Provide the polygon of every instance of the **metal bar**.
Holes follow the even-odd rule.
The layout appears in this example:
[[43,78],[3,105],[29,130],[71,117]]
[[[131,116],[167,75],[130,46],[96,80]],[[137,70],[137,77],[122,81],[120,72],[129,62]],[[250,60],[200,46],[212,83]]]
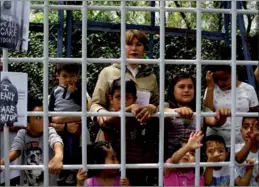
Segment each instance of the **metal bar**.
[[[58,57],[62,57],[63,49],[63,33],[64,17],[64,10],[58,10],[58,31],[56,32],[58,32],[57,36],[58,34],[57,47],[57,55]],[[62,1],[58,1],[59,6],[60,5],[62,5],[65,3]]]
[[[10,186],[10,169],[9,152],[9,128],[6,123],[4,126],[4,159],[6,168],[5,173],[5,186]],[[3,71],[7,72],[8,70],[8,49],[3,49]]]
[[49,127],[48,120],[48,72],[48,67],[49,49],[48,45],[49,35],[49,0],[44,0],[44,44],[43,59],[44,57],[43,64],[43,73],[44,71],[43,78],[43,104],[44,108],[43,123],[43,147],[44,153],[43,151],[44,169],[44,186],[49,186],[49,174],[48,170],[49,154],[48,132],[48,125]]
[[82,159],[83,169],[86,170],[87,170],[87,142],[87,135],[88,137],[87,128],[86,109],[87,108],[86,101],[87,103],[86,96],[87,84],[86,80],[87,74],[87,31],[87,0],[84,0],[83,2],[82,15],[82,97],[82,115],[81,120],[82,118]]
[[[157,59],[128,59],[125,61],[129,64],[159,64],[161,60]],[[180,60],[170,59],[165,59],[163,64],[171,64],[184,65],[184,64],[188,65],[193,64],[194,66],[197,62],[197,60],[179,59]],[[82,62],[81,58],[49,58],[49,63],[82,63]],[[43,59],[44,58],[9,58],[9,62],[24,63],[42,63]],[[105,59],[95,58],[87,58],[86,60],[88,64],[93,63],[121,63],[120,59],[109,58]],[[201,65],[231,65],[231,61],[229,60],[200,60]],[[258,61],[254,61],[252,60],[248,61],[236,60],[236,65],[248,65],[246,64],[254,65],[258,65]],[[0,59],[3,60],[3,58]]]
[[[120,116],[120,112],[86,112],[86,116],[115,116],[119,117]],[[81,116],[82,114],[82,112],[48,112],[48,116]],[[244,112],[237,112],[236,115],[238,117],[248,116],[251,117],[255,117],[259,116],[259,114],[256,112],[248,112],[250,113]],[[201,112],[200,115],[204,117],[215,116],[216,116],[216,113],[214,112]],[[43,116],[44,114],[44,112],[27,112],[28,116]],[[177,114],[179,113],[169,112],[164,112],[164,117],[172,117],[170,116],[181,117]],[[135,116],[131,113],[125,112],[125,116],[128,117],[133,117]],[[157,117],[160,115],[160,111],[152,115],[153,117]],[[196,116],[196,112],[194,112],[193,115]]]
[[[201,12],[201,0],[197,0],[196,3],[196,61],[197,59],[196,68],[196,92],[196,131],[198,131],[202,128],[200,127],[201,117],[200,113],[201,111],[201,104],[200,100],[201,96],[201,62],[200,64],[201,56]],[[196,163],[195,172],[195,186],[200,186],[200,149],[196,149],[195,152]]]
[[[51,10],[81,10],[82,6],[78,5],[50,5],[49,8]],[[133,6],[129,6],[125,7],[125,10],[130,11],[146,11],[159,12],[159,8],[157,7],[149,7],[139,6],[141,7],[136,6],[132,7]],[[93,10],[112,11],[120,11],[120,7],[118,6],[101,6],[93,5],[95,6],[90,6],[89,5],[88,10]],[[187,12],[194,13],[196,12],[196,8],[179,8],[170,7],[166,8],[165,7],[165,12]],[[201,11],[203,13],[229,13],[231,9],[225,9],[207,8],[202,8]],[[237,10],[237,14],[243,14],[256,15],[258,14],[257,10]],[[43,9],[43,5],[31,5],[31,9]]]
[[231,142],[230,161],[230,186],[234,186],[235,166],[235,146],[236,128],[236,63],[235,65],[236,57],[236,30],[237,18],[236,7],[237,3],[236,0],[232,0],[231,7],[231,96],[232,94],[231,101]]
[[126,48],[126,4],[126,0],[122,0],[121,3],[120,9],[121,11],[121,104],[121,110],[120,114],[121,118],[121,142],[121,177],[124,178],[126,177],[126,134],[125,113],[126,95],[125,81],[126,81],[125,77],[126,69],[126,52],[125,54]]
[[[140,169],[144,168],[148,169],[153,168],[158,168],[160,164],[156,163],[148,163],[146,164],[126,164],[126,168],[135,169]],[[122,164],[101,164],[95,165],[89,164],[91,165],[87,165],[88,169],[120,169],[121,165]],[[10,165],[10,169],[13,170],[19,170],[38,169],[44,169],[44,165]],[[174,164],[164,163],[163,166],[165,168],[185,168],[196,167],[196,163],[184,163]],[[230,162],[201,162],[200,165],[202,167],[207,167],[212,166],[210,167],[221,166],[229,166]],[[82,168],[82,165],[64,165],[63,168],[65,170],[75,169],[79,169]],[[250,164],[243,163],[241,164],[236,164],[242,166],[248,165]],[[5,169],[5,167],[4,166],[0,166],[1,169]],[[255,165],[259,163],[257,160],[254,164],[256,164]]]
[[159,84],[159,109],[160,113],[159,118],[159,164],[159,181],[158,185],[161,186],[163,186],[163,175],[164,167],[163,169],[164,161],[164,94],[165,88],[164,84],[165,70],[164,62],[165,50],[165,0],[160,0],[160,8],[159,6],[160,12],[160,60],[159,67],[160,71]]

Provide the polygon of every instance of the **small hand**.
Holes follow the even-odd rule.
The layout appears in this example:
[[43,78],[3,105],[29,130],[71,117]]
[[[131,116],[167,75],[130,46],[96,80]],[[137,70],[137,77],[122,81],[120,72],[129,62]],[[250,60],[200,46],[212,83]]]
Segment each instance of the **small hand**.
[[73,84],[69,84],[67,88],[67,91],[70,93],[72,93],[77,90],[76,84],[75,83]]
[[126,178],[122,178],[120,181],[120,185],[123,186],[130,186],[130,183],[128,179]]
[[208,71],[206,74],[206,77],[207,87],[215,88],[214,87],[215,82],[214,84],[213,72]]
[[79,129],[80,125],[77,123],[73,123],[75,122],[71,123],[67,123],[67,131],[73,134],[77,133]]
[[58,175],[62,169],[63,167],[63,159],[59,158],[61,157],[55,156],[49,161],[49,172],[54,175]]
[[197,131],[199,132],[193,132],[191,133],[188,141],[186,145],[190,150],[194,150],[198,148],[202,147],[202,144],[200,143],[204,135],[203,136],[202,131]]
[[220,121],[221,124],[224,124],[227,120],[227,118],[231,116],[231,109],[227,108],[218,108],[216,111],[216,119]]
[[246,169],[248,170],[249,169],[253,169],[254,167],[255,160],[253,159],[248,159],[247,158],[246,163],[251,165],[246,165]]
[[193,119],[193,113],[192,109],[191,109],[187,107],[182,107],[178,108],[174,111],[177,112],[180,116],[181,118],[186,119]]
[[79,170],[76,177],[77,179],[77,186],[83,186],[84,184],[84,182],[87,178],[87,171],[83,170],[84,169],[79,169]]

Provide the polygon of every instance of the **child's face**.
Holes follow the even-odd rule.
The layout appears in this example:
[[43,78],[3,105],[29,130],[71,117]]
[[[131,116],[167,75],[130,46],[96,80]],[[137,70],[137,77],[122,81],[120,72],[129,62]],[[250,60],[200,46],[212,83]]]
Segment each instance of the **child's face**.
[[192,79],[188,78],[189,79],[183,79],[177,82],[174,88],[174,94],[173,92],[176,101],[179,103],[190,103],[194,98],[194,85]]
[[[29,119],[29,124],[28,122],[29,129],[28,127],[29,131],[31,131],[32,134],[41,134],[43,131],[43,117],[41,116],[30,116]],[[43,110],[43,106],[38,106],[40,107],[35,107],[33,111],[38,112],[44,111]]]
[[[195,162],[195,150],[189,152],[187,152],[184,157],[180,160],[180,163],[190,163]],[[186,145],[187,144],[183,144],[182,147]]]
[[209,161],[216,162],[223,162],[227,160],[228,152],[227,154],[226,149],[224,145],[225,144],[215,141],[210,141],[206,142],[206,154],[208,158]]
[[73,85],[77,82],[78,78],[78,73],[72,72],[60,71],[60,73],[57,73],[57,78],[59,82],[59,86],[60,85],[64,87],[68,87],[68,85]]
[[[110,146],[107,150],[107,155],[105,159],[105,164],[119,164],[119,160],[118,162],[117,156],[112,147]],[[108,169],[107,172],[112,173],[116,173],[119,171],[116,169]]]
[[258,133],[258,124],[257,122],[256,124],[257,120],[256,118],[246,118],[243,122],[242,126],[241,127],[241,133],[242,137],[245,142],[249,140],[250,140],[252,134],[256,132],[257,131]]
[[[120,107],[121,95],[121,90],[115,90],[114,94],[112,95],[114,96],[110,96],[110,101],[113,106],[114,110],[116,111],[120,111]],[[126,107],[127,107],[135,103],[136,99],[133,95],[134,94],[128,93],[126,93]]]

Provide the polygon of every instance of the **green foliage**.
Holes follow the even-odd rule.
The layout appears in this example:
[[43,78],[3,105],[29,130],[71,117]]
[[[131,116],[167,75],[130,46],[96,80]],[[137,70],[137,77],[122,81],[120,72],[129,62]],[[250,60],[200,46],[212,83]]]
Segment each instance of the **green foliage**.
[[[88,31],[87,46],[87,56],[90,58],[120,58],[120,33],[108,32],[98,32]],[[196,59],[196,38],[171,36],[165,36],[165,59]],[[10,63],[9,71],[24,72],[28,73],[29,83],[29,94],[36,97],[42,98],[43,82],[43,63]],[[167,14],[167,26],[170,27],[196,29],[196,18],[195,14],[189,13],[182,14],[172,12]],[[27,53],[11,53],[10,56],[15,57],[43,57],[43,33],[31,31],[30,34],[29,48]],[[88,20],[93,21],[102,21],[107,22],[120,23],[120,12],[112,11],[94,11],[90,10],[87,12]],[[225,43],[222,41],[214,41],[202,39],[202,58],[211,60],[216,59],[218,50]],[[87,69],[87,88],[91,96],[100,72],[103,68],[110,64],[88,64]],[[165,65],[165,85],[168,85],[173,75],[177,72],[188,72],[196,77],[196,72],[195,65]],[[126,13],[127,23],[132,24],[150,24],[151,16],[150,12],[135,11],[135,12],[130,11]],[[82,52],[81,29],[73,29],[71,50],[72,48],[72,53],[71,57],[81,58]],[[217,14],[202,14],[202,29],[209,31],[217,31],[219,18]],[[49,57],[56,57],[57,41],[57,28],[51,25],[49,35]],[[256,49],[258,49],[256,36],[248,41],[253,61],[258,59],[258,54]],[[196,2],[169,1],[167,5],[169,7],[196,7]],[[43,12],[40,10],[32,10],[31,21],[41,23],[43,22]],[[159,35],[153,35],[154,41],[152,58],[159,58]],[[91,5],[103,5],[108,6],[115,5],[120,6],[120,2],[116,1],[90,1]],[[54,70],[54,64],[49,64],[49,92],[55,79]],[[127,2],[127,6],[148,6],[150,2],[139,1]],[[57,11],[50,11],[49,18],[51,24],[56,24],[58,19]],[[207,7],[211,8],[219,6],[218,2],[211,2],[205,1],[202,5],[203,8]],[[243,58],[241,42],[239,39],[237,42],[238,56],[239,60]],[[72,11],[74,20],[82,20],[81,11]],[[239,68],[241,73],[239,79],[246,81],[246,73],[244,67]],[[206,66],[202,66],[202,89],[204,89],[205,81],[204,77]],[[159,67],[155,64],[154,71],[159,81]],[[156,24],[159,24],[159,12],[156,15]],[[65,57],[65,48],[62,53]]]

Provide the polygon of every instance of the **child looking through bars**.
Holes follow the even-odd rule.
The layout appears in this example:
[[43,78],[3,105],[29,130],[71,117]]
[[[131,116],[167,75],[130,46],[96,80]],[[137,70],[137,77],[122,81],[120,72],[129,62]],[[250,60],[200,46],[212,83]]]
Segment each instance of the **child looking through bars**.
[[[54,86],[51,93],[49,103],[49,111],[82,111],[82,88],[81,83],[78,82],[80,67],[78,64],[63,64],[57,64],[56,69],[57,85]],[[81,116],[53,116],[51,119],[51,124],[60,134],[64,142],[64,164],[81,164],[81,148],[80,144],[81,124]],[[72,186],[76,185],[76,170],[63,170],[60,174],[58,181],[58,185],[65,186]],[[89,132],[87,129],[88,137],[87,143],[90,144],[90,137]],[[89,96],[85,90],[86,96],[89,101]]]

